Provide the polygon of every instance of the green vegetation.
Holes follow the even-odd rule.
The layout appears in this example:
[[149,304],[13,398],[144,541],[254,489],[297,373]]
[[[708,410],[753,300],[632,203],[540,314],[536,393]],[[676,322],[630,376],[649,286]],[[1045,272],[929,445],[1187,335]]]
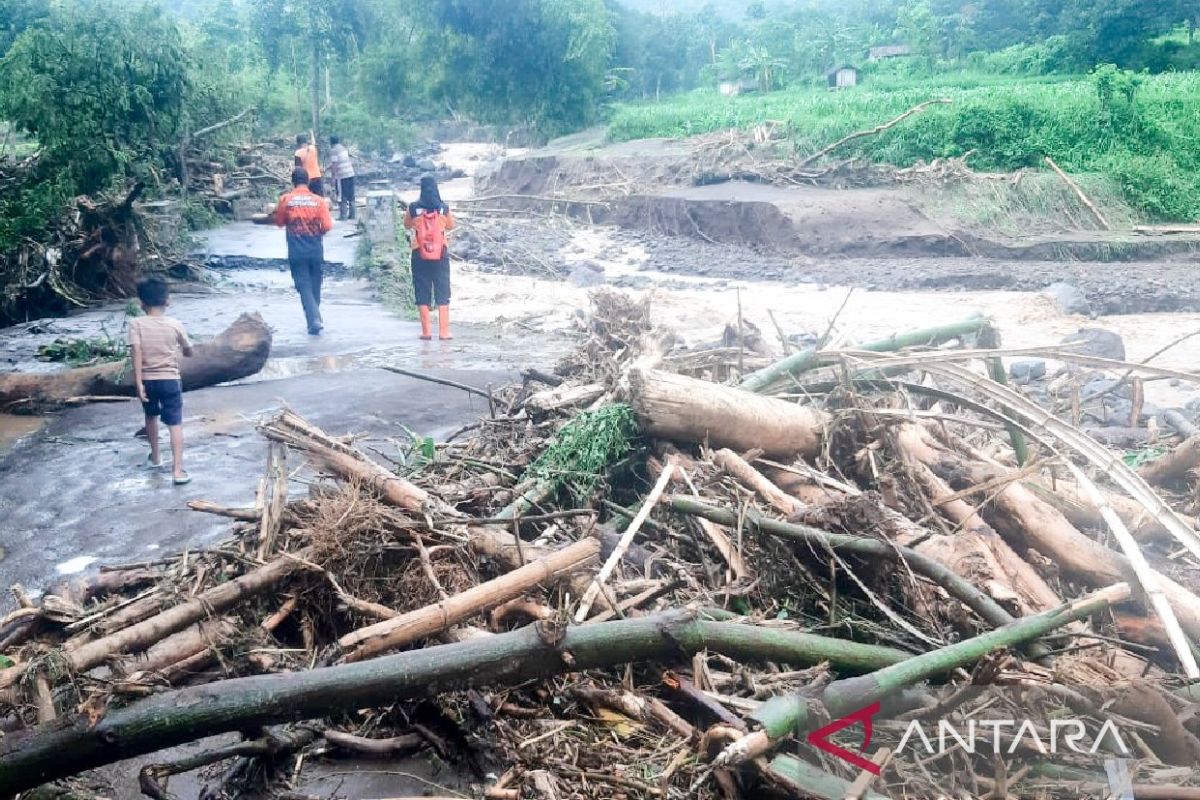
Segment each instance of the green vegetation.
[[557,434],[552,443],[529,468],[527,475],[543,480],[552,479],[562,486],[568,487],[581,502],[585,501],[605,475],[609,467],[632,449],[638,435],[638,430],[632,409],[626,404],[611,404],[596,410],[583,412],[570,420]]
[[38,360],[65,363],[72,367],[90,366],[98,363],[123,361],[128,355],[128,345],[123,341],[107,336],[100,336],[91,338],[75,339],[58,338],[49,344],[40,346],[37,353]]
[[948,98],[952,105],[935,106],[885,132],[853,142],[838,154],[904,166],[941,157],[970,155],[969,164],[979,170],[1009,170],[1039,166],[1047,154],[1069,172],[1098,174],[1115,182],[1133,207],[1155,218],[1187,221],[1200,217],[1200,140],[1195,136],[1200,105],[1200,75],[1193,73],[1138,77],[1107,66],[1089,76],[1070,79],[1012,79],[966,74],[923,81],[897,80],[867,84],[850,91],[799,89],[725,99],[711,91],[696,91],[661,103],[624,105],[613,116],[610,136],[617,141],[660,136],[690,136],[727,128],[749,128],[769,120],[785,121],[797,154],[810,154],[854,131],[874,128],[927,99]]

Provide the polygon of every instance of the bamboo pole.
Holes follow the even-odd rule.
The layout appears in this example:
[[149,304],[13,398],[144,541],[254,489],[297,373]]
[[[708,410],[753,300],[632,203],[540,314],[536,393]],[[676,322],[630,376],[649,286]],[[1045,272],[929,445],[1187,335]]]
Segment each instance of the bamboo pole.
[[558,674],[654,660],[686,658],[705,649],[744,661],[770,661],[801,666],[829,662],[836,667],[863,671],[901,663],[909,654],[893,649],[744,624],[705,622],[684,611],[626,620],[560,628],[543,623],[509,633],[453,644],[428,647],[367,661],[305,671],[238,678],[163,693],[113,710],[95,725],[41,727],[33,736],[0,738],[0,796],[8,796],[89,769],[225,732],[328,716],[474,686],[506,686]]
[[[909,347],[938,345],[964,336],[977,335],[990,323],[987,319],[981,317],[941,326],[908,332],[858,346],[855,350],[875,352],[890,352]],[[766,393],[779,384],[816,366],[818,362],[819,351],[815,348],[808,348],[748,376],[740,383],[739,388],[759,394]]]
[[652,490],[585,592],[575,617],[577,625],[585,620],[592,606],[603,587],[625,554],[637,533],[641,528],[658,502],[670,481],[674,471],[674,464],[668,463],[662,471]]
[[[63,656],[70,669],[77,672],[83,672],[99,665],[112,656],[140,652],[168,636],[227,609],[248,598],[271,588],[295,572],[306,568],[307,549],[283,556],[253,571],[203,592],[192,599],[106,637],[83,644],[72,650],[64,651]],[[21,678],[25,671],[23,665],[0,670],[0,688],[6,688]]]
[[1200,671],[1186,636],[1162,588],[1162,583],[1157,573],[1153,571],[1132,535],[1117,514],[1106,502],[1099,490],[1080,468],[1068,460],[1065,464],[1095,505],[1123,551],[1139,583],[1165,630],[1169,641],[1183,667],[1184,675],[1191,680],[1200,679]]
[[835,681],[823,689],[817,697],[802,692],[778,696],[766,702],[751,715],[762,728],[728,745],[714,762],[719,768],[741,763],[767,753],[782,739],[792,733],[805,734],[820,724],[819,720],[836,719],[906,687],[974,662],[996,649],[1017,646],[1128,599],[1132,594],[1128,584],[1120,583],[1098,591],[1046,613],[1020,619],[1008,626],[917,656],[867,675]]

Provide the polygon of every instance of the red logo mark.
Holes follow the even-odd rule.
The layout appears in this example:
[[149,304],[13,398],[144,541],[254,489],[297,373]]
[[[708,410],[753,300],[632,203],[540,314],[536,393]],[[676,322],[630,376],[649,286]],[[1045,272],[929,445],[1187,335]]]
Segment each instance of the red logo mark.
[[808,734],[807,739],[808,743],[849,763],[874,775],[881,774],[881,767],[860,755],[837,745],[828,740],[830,736],[861,721],[865,730],[864,742],[859,749],[860,754],[869,747],[873,733],[873,717],[881,712],[881,702],[877,702],[852,713]]

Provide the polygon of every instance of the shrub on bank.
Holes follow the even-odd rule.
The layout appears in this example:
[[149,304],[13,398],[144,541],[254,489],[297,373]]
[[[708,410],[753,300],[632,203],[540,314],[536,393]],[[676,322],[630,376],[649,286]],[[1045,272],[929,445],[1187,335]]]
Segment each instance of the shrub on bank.
[[809,154],[852,132],[873,128],[927,99],[948,98],[953,104],[933,107],[887,131],[852,142],[840,153],[904,167],[923,161],[972,153],[970,165],[983,170],[1009,170],[1040,165],[1047,154],[1069,172],[1099,174],[1118,182],[1132,206],[1154,218],[1189,221],[1200,215],[1200,138],[1200,76],[1193,72],[1140,77],[1105,66],[1089,76],[1066,79],[980,79],[972,75],[920,83],[896,81],[885,87],[866,85],[849,91],[795,90],[726,98],[709,91],[697,91],[659,103],[620,106],[614,113],[609,135],[615,142],[654,137],[686,137],[727,128],[748,128],[771,119],[787,122],[798,154]]

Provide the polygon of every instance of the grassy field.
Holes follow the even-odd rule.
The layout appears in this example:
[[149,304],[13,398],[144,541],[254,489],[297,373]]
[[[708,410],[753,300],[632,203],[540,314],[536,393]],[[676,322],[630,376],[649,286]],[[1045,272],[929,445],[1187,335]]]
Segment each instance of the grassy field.
[[747,128],[769,120],[788,122],[797,153],[812,153],[853,131],[872,128],[927,100],[946,97],[952,105],[932,107],[892,129],[849,145],[839,155],[858,154],[879,162],[908,166],[918,161],[972,153],[969,163],[976,169],[1004,171],[1039,165],[1047,154],[1069,172],[1088,173],[1113,182],[1132,206],[1151,219],[1194,220],[1200,217],[1200,73],[1180,73],[1141,78],[1131,103],[1120,89],[1103,100],[1096,80],[1089,75],[1071,79],[1018,79],[967,74],[919,81],[871,82],[852,90],[796,89],[726,99],[711,91],[698,91],[653,104],[625,105],[614,110],[609,136],[614,142],[653,137],[685,137],[732,127]]

